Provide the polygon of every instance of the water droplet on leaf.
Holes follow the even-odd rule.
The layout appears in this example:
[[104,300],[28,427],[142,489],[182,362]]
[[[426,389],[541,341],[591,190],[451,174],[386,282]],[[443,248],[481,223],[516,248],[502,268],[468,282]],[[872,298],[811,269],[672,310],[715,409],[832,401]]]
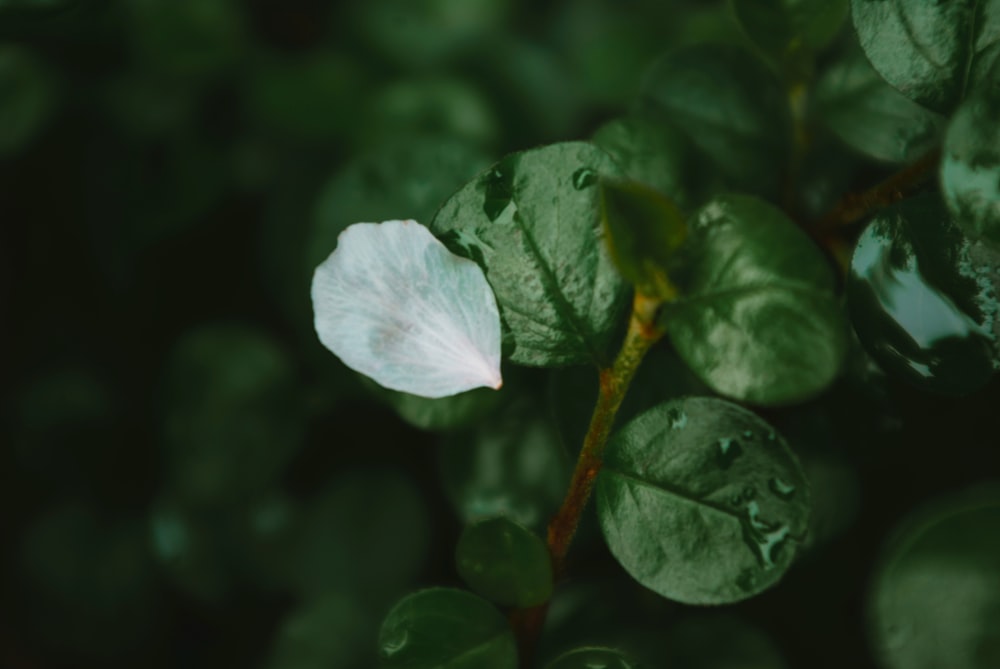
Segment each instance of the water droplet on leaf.
[[573,187],[577,190],[581,190],[596,183],[598,175],[594,169],[587,167],[582,167],[573,172],[572,179]]

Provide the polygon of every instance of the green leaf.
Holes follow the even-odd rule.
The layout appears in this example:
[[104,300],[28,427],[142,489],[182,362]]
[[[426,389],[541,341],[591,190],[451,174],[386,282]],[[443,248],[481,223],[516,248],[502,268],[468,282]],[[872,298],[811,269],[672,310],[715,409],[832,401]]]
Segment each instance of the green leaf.
[[726,401],[709,398],[688,398],[660,404],[632,421],[611,438],[596,488],[598,518],[611,552],[633,578],[664,597],[689,604],[724,604],[751,597],[774,585],[791,564],[807,529],[810,505],[808,483],[797,460],[784,441],[764,421],[748,411]]
[[621,176],[612,158],[591,144],[577,142],[552,145],[507,156],[456,193],[437,213],[430,229],[455,252],[478,262],[494,290],[513,350],[509,357],[515,363],[534,366],[558,366],[583,362],[607,363],[607,347],[617,324],[626,293],[625,286],[602,244],[598,178]]
[[505,379],[503,388],[498,391],[491,388],[479,388],[442,398],[432,399],[384,388],[366,377],[358,375],[364,386],[394,409],[405,422],[422,430],[435,431],[443,431],[469,428],[498,408],[505,401],[509,398],[511,391],[509,379]]
[[326,669],[332,667],[355,667],[370,666],[374,652],[371,641],[377,636],[379,620],[363,607],[363,601],[354,601],[337,594],[332,594],[298,607],[284,621],[276,633],[265,669]]
[[997,359],[996,339],[1000,334],[1000,301],[1000,258],[980,242],[969,242],[952,223],[949,214],[936,194],[911,198],[878,213],[858,240],[847,285],[848,303],[855,330],[868,351],[887,372],[925,390],[951,395],[963,395],[979,388],[991,379]]
[[312,501],[291,547],[289,577],[294,591],[303,599],[312,599],[328,593],[351,594],[363,599],[374,609],[386,604],[408,587],[424,565],[429,547],[430,520],[426,504],[420,492],[409,478],[392,470],[356,469],[341,476]]
[[664,300],[674,297],[675,290],[668,277],[667,267],[686,234],[686,227],[681,213],[672,202],[654,189],[637,182],[602,179],[600,183],[601,209],[607,242],[613,261],[624,278],[636,287],[639,294]]
[[446,588],[431,588],[413,593],[397,603],[384,620],[378,640],[380,665],[384,669],[516,669],[518,665],[516,644],[510,628],[504,617],[489,603],[467,592]]
[[912,101],[887,84],[871,66],[860,49],[853,48],[845,58],[832,65],[824,74],[815,88],[815,102],[819,116],[837,137],[859,153],[883,161],[900,163],[913,161],[933,149],[943,133],[944,118]]
[[950,122],[944,141],[941,169],[941,190],[948,207],[954,215],[957,224],[971,237],[985,239],[1000,250],[1000,125],[996,122],[1000,115],[1000,69],[992,75],[991,85],[977,88],[958,109]]
[[52,75],[42,62],[31,51],[12,44],[2,44],[0,48],[0,88],[3,92],[0,102],[0,157],[12,156],[36,137],[52,114],[56,99],[56,87]]
[[565,653],[546,665],[545,669],[642,669],[640,665],[616,649],[597,647],[584,647],[572,650]]
[[803,59],[803,53],[817,52],[829,43],[839,31],[848,12],[848,0],[731,0],[731,5],[744,30],[753,42],[766,54],[779,63]]
[[996,0],[950,0],[946,2],[929,2],[925,0],[851,0],[853,20],[862,47],[874,67],[885,80],[907,97],[924,106],[942,113],[949,113],[965,95],[969,82],[978,80],[989,67],[994,57],[993,47],[1000,39],[1000,3]]
[[847,329],[843,312],[833,293],[833,275],[824,256],[809,238],[775,207],[751,196],[722,195],[704,206],[689,221],[691,228],[686,246],[679,254],[678,268],[672,277],[682,296],[662,309],[667,333],[679,354],[705,383],[723,395],[762,405],[780,405],[804,400],[824,390],[838,373],[847,347]]
[[789,107],[784,91],[775,76],[751,53],[739,47],[716,45],[703,45],[677,50],[658,60],[645,75],[639,101],[640,110],[661,116],[685,132],[732,189],[749,191],[766,196],[774,196],[780,192],[789,159],[791,142],[791,124]]
[[664,651],[661,657],[665,667],[682,667],[686,669],[789,669],[789,664],[784,660],[778,647],[764,632],[730,613],[705,613],[695,612],[691,615],[686,615],[670,628],[663,641]]
[[168,482],[185,502],[209,504],[226,503],[246,499],[268,488],[280,477],[285,466],[299,449],[304,431],[304,414],[301,393],[291,359],[268,336],[249,328],[219,325],[203,327],[188,333],[178,341],[168,361],[164,387],[163,434]]
[[621,167],[629,179],[641,182],[656,189],[676,203],[682,209],[687,210],[706,199],[706,193],[718,187],[718,178],[714,170],[708,169],[705,160],[683,132],[663,119],[653,120],[644,115],[633,115],[608,121],[593,134],[592,141],[610,154]]
[[550,555],[545,542],[532,532],[502,516],[466,526],[456,547],[456,564],[459,575],[476,593],[500,605],[526,608],[542,604],[550,598],[553,588],[553,575]]
[[444,439],[438,452],[438,465],[445,491],[462,521],[466,524],[501,514],[526,527],[542,530],[561,502],[569,481],[571,463],[561,445],[559,437],[549,417],[542,412],[538,401],[529,396],[520,402],[512,404],[477,427],[474,431],[450,434]]
[[868,606],[872,645],[882,666],[894,669],[930,669],[940,667],[952,669],[983,669],[1000,666],[1000,553],[1000,490],[994,485],[938,501],[906,518],[884,550],[873,583]]

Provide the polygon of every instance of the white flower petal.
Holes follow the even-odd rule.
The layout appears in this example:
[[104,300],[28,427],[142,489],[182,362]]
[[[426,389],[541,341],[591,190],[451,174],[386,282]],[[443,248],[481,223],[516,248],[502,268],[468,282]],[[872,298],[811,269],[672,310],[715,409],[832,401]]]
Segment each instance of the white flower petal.
[[336,250],[315,270],[312,285],[315,325],[320,341],[349,367],[368,376],[385,387],[430,398],[443,397],[482,386],[497,388],[501,386],[500,363],[500,319],[495,297],[479,265],[453,254],[423,226],[413,221],[388,221],[381,223],[356,223],[341,233]]

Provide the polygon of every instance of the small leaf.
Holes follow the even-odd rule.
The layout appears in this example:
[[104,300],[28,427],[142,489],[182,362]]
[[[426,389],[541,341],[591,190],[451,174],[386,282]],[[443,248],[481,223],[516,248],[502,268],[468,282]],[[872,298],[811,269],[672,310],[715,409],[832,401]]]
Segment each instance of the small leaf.
[[912,101],[887,84],[872,67],[859,48],[853,48],[847,57],[831,66],[816,85],[815,96],[818,114],[839,139],[858,152],[879,160],[899,163],[913,161],[931,150],[940,139],[944,125],[944,118]]
[[482,521],[467,527],[463,532],[456,547],[456,565],[460,577],[478,594],[500,605],[527,608],[545,603],[552,594],[553,578],[551,559],[545,542],[532,532],[506,518],[501,517]]
[[803,400],[824,390],[838,373],[846,351],[847,333],[845,318],[833,292],[833,276],[824,256],[808,237],[771,204],[749,196],[732,195],[715,198],[691,217],[688,241],[679,255],[673,278],[682,296],[663,308],[663,322],[678,353],[704,382],[721,394],[762,405],[779,405]]
[[992,376],[997,358],[996,340],[1000,332],[1000,303],[997,298],[1000,287],[1000,257],[980,242],[970,242],[960,234],[937,195],[914,197],[879,212],[862,234],[855,249],[847,285],[848,303],[855,330],[867,350],[887,372],[923,389],[949,395],[963,395],[982,387]]
[[884,550],[873,583],[868,604],[872,644],[881,666],[891,669],[935,669],[942,666],[951,669],[985,669],[1000,665],[1000,491],[995,485],[968,491],[959,496],[940,500],[906,518]]
[[683,131],[727,182],[729,189],[748,191],[767,196],[779,194],[787,166],[791,143],[791,120],[786,96],[777,78],[751,53],[739,47],[716,45],[702,45],[677,50],[658,60],[645,75],[639,101],[640,110],[652,115],[660,115]]
[[803,52],[816,52],[829,43],[838,32],[848,12],[849,4],[847,0],[731,0],[731,4],[736,15],[748,36],[762,51],[779,63],[803,58]]
[[642,665],[632,660],[618,650],[600,647],[582,647],[567,652],[546,665],[545,669],[641,669]]
[[481,270],[475,263],[454,255],[425,228],[414,221],[388,221],[381,224],[357,223],[343,232],[336,250],[315,271],[312,290],[317,332],[322,343],[351,368],[366,375],[387,388],[431,398],[444,397],[482,386],[500,388],[500,323],[495,298]]
[[397,603],[384,620],[378,640],[380,666],[386,669],[515,669],[518,665],[516,644],[508,623],[492,605],[470,593],[450,588],[431,588],[413,593]]
[[481,424],[474,431],[449,434],[442,442],[438,455],[439,468],[444,488],[460,519],[467,524],[501,514],[526,527],[542,530],[561,502],[569,481],[571,464],[562,447],[558,434],[549,417],[541,411],[539,402],[529,396],[524,401],[514,403]]
[[556,366],[587,362],[606,363],[607,345],[618,323],[626,288],[600,240],[601,236],[598,177],[620,177],[620,171],[608,155],[590,144],[577,142],[552,145],[507,156],[449,199],[433,218],[432,231],[455,251],[473,259],[483,268],[495,293],[513,348],[510,358],[515,363],[534,366]]
[[956,111],[949,125],[944,142],[941,169],[941,190],[948,207],[954,215],[956,223],[971,237],[985,240],[1000,250],[1000,125],[996,122],[1000,115],[1000,68],[992,76],[991,85],[978,87]]
[[792,563],[797,545],[804,539],[810,509],[808,484],[794,454],[770,426],[748,411],[726,401],[709,398],[688,398],[660,404],[627,424],[611,439],[596,487],[598,517],[610,550],[633,578],[664,597],[689,604],[721,604],[743,600],[773,586]]
[[655,190],[640,183],[602,179],[600,183],[602,217],[612,258],[624,278],[635,286],[640,294],[662,300],[673,298],[677,292],[668,277],[667,266],[687,233],[682,215],[672,202]]
[[1000,42],[1000,3],[995,0],[949,0],[945,2],[930,2],[926,0],[851,0],[853,21],[862,47],[874,67],[885,80],[911,100],[938,112],[949,113],[965,95],[968,83],[979,79],[991,64],[993,52],[990,48]]

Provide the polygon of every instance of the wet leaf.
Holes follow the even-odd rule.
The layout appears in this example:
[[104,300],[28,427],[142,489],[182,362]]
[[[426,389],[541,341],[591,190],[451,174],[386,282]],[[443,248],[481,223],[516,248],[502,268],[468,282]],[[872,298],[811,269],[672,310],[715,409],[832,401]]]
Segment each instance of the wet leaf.
[[853,256],[847,287],[849,309],[855,329],[866,349],[887,372],[925,390],[952,395],[962,395],[976,390],[991,378],[997,358],[996,339],[1000,332],[998,293],[1000,281],[1000,258],[981,243],[966,240],[952,223],[950,215],[935,194],[908,199],[878,213],[860,237]]
[[626,288],[603,246],[600,216],[598,178],[620,176],[620,171],[608,155],[590,144],[576,142],[553,145],[512,154],[487,170],[449,199],[436,215],[430,229],[454,251],[481,264],[496,295],[512,348],[511,361],[532,366],[556,366],[586,362],[605,363],[608,358],[607,346],[617,324]]
[[912,101],[887,84],[873,68],[860,50],[855,47],[846,57],[832,65],[824,74],[815,87],[815,102],[819,116],[838,138],[859,153],[883,161],[901,163],[916,160],[932,149],[940,139],[944,129],[944,118]]
[[809,487],[798,461],[783,440],[764,421],[748,411],[726,401],[709,398],[688,398],[664,403],[640,415],[612,437],[596,487],[597,509],[602,531],[613,554],[633,578],[664,597],[689,604],[721,604],[743,600],[774,586],[791,564],[808,527]]
[[445,588],[432,588],[411,594],[396,604],[384,620],[378,641],[381,666],[385,669],[500,669],[514,669],[518,666],[515,640],[506,619],[489,603],[467,592]]
[[585,647],[572,650],[565,653],[546,665],[545,669],[641,669],[641,665],[631,659],[623,653],[615,649],[598,647]]
[[680,288],[681,298],[664,306],[663,319],[668,335],[679,354],[705,383],[721,394],[760,405],[778,405],[801,401],[822,392],[837,375],[847,348],[847,330],[844,315],[833,293],[833,276],[824,256],[809,238],[775,207],[751,196],[719,196],[692,215],[686,249],[680,250],[673,282]]
[[1000,3],[995,0],[951,0],[947,2],[927,2],[923,0],[851,0],[853,21],[862,47],[874,67],[885,80],[907,97],[924,106],[943,113],[951,112],[965,94],[969,81],[978,79],[989,67],[993,58],[991,47],[1000,42]]
[[478,522],[465,528],[459,540],[456,549],[456,564],[459,575],[476,593],[500,605],[526,608],[542,604],[548,600],[553,591],[553,575],[550,555],[545,542],[532,532],[503,516]]
[[946,666],[950,669],[987,669],[1000,665],[1000,542],[1000,490],[992,486],[941,499],[907,517],[883,551],[870,594],[869,605],[871,640],[880,665],[888,669],[929,669]]
[[660,115],[683,131],[724,178],[729,189],[747,191],[766,196],[777,195],[780,190],[790,151],[791,127],[789,108],[784,92],[774,75],[751,53],[739,47],[712,44],[679,49],[656,61],[646,73],[639,101],[639,108],[652,115]]

